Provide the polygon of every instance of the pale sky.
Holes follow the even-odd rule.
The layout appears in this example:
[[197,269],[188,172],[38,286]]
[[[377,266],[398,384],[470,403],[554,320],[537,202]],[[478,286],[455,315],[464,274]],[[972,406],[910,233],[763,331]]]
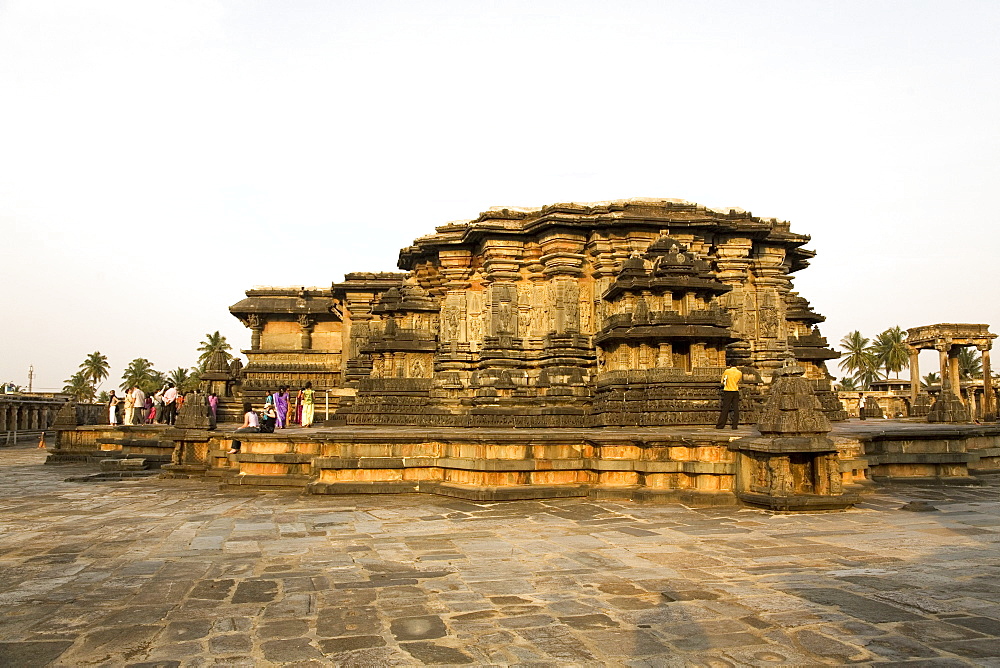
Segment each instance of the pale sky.
[[[0,380],[26,384],[28,365],[35,365],[35,389],[59,389],[89,352],[108,355],[113,374],[101,389],[116,387],[129,360],[145,356],[161,371],[194,364],[204,335],[219,329],[237,349],[249,347],[249,333],[226,310],[254,285],[329,285],[351,271],[394,270],[399,249],[447,221],[472,218],[491,206],[526,206],[639,197],[678,198],[792,221],[792,231],[812,235],[813,266],[797,274],[796,289],[829,319],[821,329],[833,344],[854,328],[872,336],[889,327],[951,322],[984,322],[1000,333],[997,205],[994,199],[1000,170],[1000,1],[773,0],[527,1],[300,1],[0,0],[0,270],[5,304],[0,317]],[[934,370],[931,357],[921,358],[921,374]]]

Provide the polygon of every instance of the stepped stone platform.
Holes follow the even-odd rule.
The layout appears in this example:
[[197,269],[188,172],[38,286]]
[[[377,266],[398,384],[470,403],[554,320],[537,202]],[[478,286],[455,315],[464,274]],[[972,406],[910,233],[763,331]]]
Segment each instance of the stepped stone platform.
[[[740,503],[737,492],[738,446],[730,446],[736,439],[760,437],[756,427],[717,430],[706,426],[639,428],[567,429],[515,429],[346,426],[282,430],[274,434],[241,434],[242,450],[230,455],[234,426],[222,425],[219,430],[179,429],[154,425],[141,427],[88,426],[59,432],[56,447],[50,451],[48,463],[88,460],[94,464],[110,458],[143,458],[150,467],[160,466],[163,476],[179,478],[200,477],[230,485],[257,488],[295,488],[310,494],[406,493],[421,492],[482,501],[575,497],[673,502],[694,506],[734,505]],[[981,473],[1000,472],[1000,425],[941,425],[891,420],[835,423],[829,435],[836,452],[840,483],[848,492],[862,491],[873,479],[968,482]]]

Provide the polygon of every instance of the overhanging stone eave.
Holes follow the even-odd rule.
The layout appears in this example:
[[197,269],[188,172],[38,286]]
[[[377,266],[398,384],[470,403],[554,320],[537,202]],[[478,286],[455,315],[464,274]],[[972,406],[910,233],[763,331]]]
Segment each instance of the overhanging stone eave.
[[653,340],[662,341],[671,340],[712,341],[726,345],[740,340],[725,329],[710,325],[660,325],[646,327],[642,326],[627,328],[616,328],[605,333],[601,333],[595,336],[595,344],[602,344],[609,341],[624,340]]
[[340,317],[335,310],[331,310],[331,305],[312,305],[304,306],[282,307],[263,305],[248,305],[238,304],[230,307],[229,311],[233,316],[238,318],[242,315],[257,314],[280,315],[292,315],[292,316],[305,314],[310,315],[333,315],[338,321]]
[[733,288],[713,279],[693,278],[683,281],[679,280],[663,279],[653,278],[655,279],[627,279],[615,282],[601,295],[601,299],[607,301],[612,300],[620,294],[632,290],[640,289],[659,290],[664,292],[669,291],[688,290],[700,294],[706,293],[716,296],[730,292]]
[[[787,223],[756,218],[730,218],[723,214],[682,217],[675,211],[664,209],[664,215],[633,215],[625,211],[590,213],[574,210],[543,211],[538,217],[481,219],[416,239],[412,244],[400,250],[397,267],[404,270],[412,270],[421,259],[434,257],[440,249],[474,244],[484,236],[522,236],[526,234],[536,234],[547,228],[598,230],[620,227],[645,227],[658,232],[663,228],[716,228],[716,232],[731,234],[743,234],[754,239],[768,239],[786,246],[790,254],[797,253],[809,259],[816,253],[799,248],[810,241],[811,237],[779,229]],[[490,225],[490,220],[505,221]]]

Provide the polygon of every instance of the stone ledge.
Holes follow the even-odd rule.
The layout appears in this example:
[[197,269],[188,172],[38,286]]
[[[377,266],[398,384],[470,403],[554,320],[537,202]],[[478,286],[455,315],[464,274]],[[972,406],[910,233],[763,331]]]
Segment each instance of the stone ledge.
[[[259,453],[242,451],[234,455],[239,462],[262,463],[303,464],[309,464],[314,458],[307,454],[285,453]],[[227,455],[229,451],[225,451]]]
[[687,489],[659,489],[634,486],[617,487],[581,484],[557,485],[524,485],[498,486],[462,485],[453,483],[430,481],[379,481],[375,482],[315,482],[307,486],[306,493],[313,494],[348,495],[355,494],[393,494],[426,493],[478,501],[530,500],[560,498],[583,497],[606,500],[626,500],[659,503],[679,503],[695,506],[737,506],[739,502],[731,491],[703,491]]
[[835,495],[797,494],[786,496],[780,496],[751,492],[739,492],[735,495],[743,502],[755,506],[763,507],[776,511],[806,511],[843,510],[852,506],[859,500],[858,494],[851,492]]
[[316,479],[311,476],[289,474],[275,475],[258,475],[234,473],[221,477],[221,484],[226,485],[233,485],[237,486],[246,485],[265,487],[281,487],[304,488]]
[[[351,458],[317,457],[312,459],[312,466],[319,470],[438,468],[488,472],[547,471],[637,472],[644,473],[684,473],[714,475],[734,475],[736,470],[734,462],[707,462],[687,460],[644,461],[640,460],[590,458],[548,459],[537,458],[515,459],[429,457],[367,457]],[[254,460],[240,454],[240,461],[265,462],[282,462],[285,460],[269,459],[270,455],[254,455]]]
[[939,452],[937,453],[886,453],[874,454],[865,456],[870,466],[875,466],[893,464],[966,464],[974,459],[973,454],[962,452]]

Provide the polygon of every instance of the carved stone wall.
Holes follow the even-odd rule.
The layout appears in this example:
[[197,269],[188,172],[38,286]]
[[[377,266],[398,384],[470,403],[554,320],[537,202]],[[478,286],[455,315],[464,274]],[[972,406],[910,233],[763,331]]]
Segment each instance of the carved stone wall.
[[[698,424],[714,422],[721,371],[730,362],[749,369],[748,377],[769,381],[771,372],[792,358],[804,367],[831,419],[843,419],[842,407],[832,394],[824,361],[836,357],[814,326],[822,320],[792,289],[790,274],[806,266],[813,253],[802,248],[809,238],[790,231],[788,223],[736,211],[721,212],[678,200],[629,200],[595,204],[558,204],[536,209],[493,209],[468,222],[444,225],[400,251],[399,266],[406,274],[352,274],[328,291],[305,294],[306,307],[294,302],[276,310],[276,301],[296,295],[247,295],[272,299],[267,308],[230,309],[254,331],[247,378],[273,383],[286,371],[304,379],[309,374],[345,391],[339,412],[351,424],[412,424],[467,426],[568,426]],[[304,343],[295,349],[294,332],[302,315],[314,322],[312,333],[331,322],[340,323],[340,348],[322,370],[294,366],[313,362]],[[745,409],[752,418],[762,395],[749,383]],[[262,347],[279,341],[281,351]]]

